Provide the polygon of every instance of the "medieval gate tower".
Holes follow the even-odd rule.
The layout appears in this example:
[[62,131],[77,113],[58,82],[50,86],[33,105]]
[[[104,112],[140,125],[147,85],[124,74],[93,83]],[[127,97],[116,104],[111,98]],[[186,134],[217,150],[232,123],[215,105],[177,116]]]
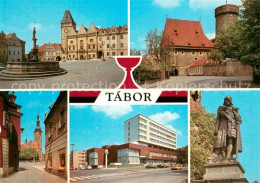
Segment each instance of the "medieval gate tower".
[[239,13],[239,7],[235,5],[228,4],[220,6],[215,9],[216,27],[216,36],[222,29],[226,28],[236,21],[237,21]]

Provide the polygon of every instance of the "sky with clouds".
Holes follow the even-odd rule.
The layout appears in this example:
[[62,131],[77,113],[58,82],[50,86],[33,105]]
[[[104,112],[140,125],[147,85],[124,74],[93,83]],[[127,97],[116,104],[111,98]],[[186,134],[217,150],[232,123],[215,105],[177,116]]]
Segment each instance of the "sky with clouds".
[[0,0],[0,32],[3,30],[6,34],[15,32],[18,37],[26,42],[26,54],[30,51],[33,45],[32,38],[32,33],[34,25],[34,17],[36,21],[37,32],[36,36],[38,40],[37,44],[41,45],[48,42],[55,43],[61,43],[61,34],[60,23],[63,17],[65,10],[69,9],[75,22],[76,22],[78,29],[82,23],[87,29],[93,21],[95,26],[107,28],[114,26],[124,26],[127,22],[127,0],[57,0]]
[[206,109],[208,112],[216,114],[219,106],[224,104],[223,103],[225,96],[230,95],[232,98],[234,107],[238,107],[242,119],[242,123],[240,127],[241,131],[242,143],[242,153],[239,154],[238,159],[241,164],[245,170],[244,176],[248,179],[249,182],[252,182],[256,180],[260,181],[260,166],[259,162],[260,156],[260,132],[259,134],[260,128],[260,117],[259,113],[260,105],[260,91],[202,91],[202,100],[201,104],[206,107]]
[[177,147],[182,147],[188,145],[188,120],[187,105],[118,105],[108,105],[110,106],[102,105],[71,105],[70,108],[70,143],[75,144],[73,150],[80,150],[92,148],[96,147],[99,148],[105,145],[124,144],[124,121],[125,121],[139,114],[141,114],[169,128],[173,129],[177,131]]
[[[60,92],[56,91],[30,91],[32,92],[24,91],[16,91],[15,94],[17,96],[16,100],[16,104],[21,105],[22,107],[20,112],[24,114],[21,118],[21,128],[25,128],[22,134],[21,135],[21,144],[25,143],[26,137],[28,142],[29,141],[33,141],[34,135],[34,131],[36,127],[37,114],[38,115],[39,113],[40,125],[43,136],[43,142],[42,147],[44,147],[45,147],[45,125],[44,127],[45,114],[50,112],[49,106],[51,106],[56,100]],[[43,152],[46,150],[43,148]]]
[[[146,47],[145,43],[145,39],[147,32],[152,29],[157,28],[161,32],[163,31],[165,24],[167,14],[168,18],[176,19],[201,21],[204,32],[209,39],[215,38],[215,8],[221,5],[226,4],[226,0],[130,0],[131,6],[130,14],[131,32],[131,38],[130,45],[131,49],[135,48],[137,49],[144,50]],[[227,0],[228,3],[231,4],[241,5],[241,0]]]

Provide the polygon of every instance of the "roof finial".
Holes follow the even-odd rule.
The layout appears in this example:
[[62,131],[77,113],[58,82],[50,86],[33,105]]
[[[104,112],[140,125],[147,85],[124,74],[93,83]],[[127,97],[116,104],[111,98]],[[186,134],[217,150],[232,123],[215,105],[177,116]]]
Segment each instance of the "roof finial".
[[226,6],[227,4],[227,0],[226,1]]
[[168,14],[166,14],[166,20],[168,18]]
[[36,25],[36,21],[34,17],[34,29]]

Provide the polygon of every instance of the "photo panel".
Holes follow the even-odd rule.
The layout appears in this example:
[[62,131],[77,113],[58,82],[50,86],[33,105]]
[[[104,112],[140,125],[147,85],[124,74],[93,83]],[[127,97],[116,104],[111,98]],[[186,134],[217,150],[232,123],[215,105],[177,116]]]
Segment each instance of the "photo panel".
[[259,131],[260,127],[258,122],[259,118],[258,112],[260,107],[260,92],[257,90],[241,90],[225,91],[219,90],[217,91],[191,91],[190,96],[190,145],[191,149],[190,154],[191,167],[190,172],[191,178],[191,182],[197,183],[202,182],[257,182],[260,178],[258,173],[260,169],[259,163]]
[[[147,104],[143,102],[139,104],[124,103],[120,104],[116,104],[111,101],[107,102],[99,103],[99,100],[105,92],[91,91],[70,91],[70,98],[70,182],[163,182],[170,182],[173,180],[180,183],[188,181],[188,114],[187,91],[168,91],[168,96],[165,97],[165,92],[160,91],[157,97],[159,102]],[[186,98],[182,101],[176,98]],[[168,98],[168,103],[166,99],[162,100],[162,98]],[[176,102],[172,102],[174,97]],[[164,93],[163,97],[160,93]]]
[[57,182],[66,183],[68,180],[68,160],[67,156],[68,133],[67,106],[68,92],[66,91],[0,91],[0,174],[0,180],[7,183],[19,182],[23,183],[32,182],[42,183],[49,182]]

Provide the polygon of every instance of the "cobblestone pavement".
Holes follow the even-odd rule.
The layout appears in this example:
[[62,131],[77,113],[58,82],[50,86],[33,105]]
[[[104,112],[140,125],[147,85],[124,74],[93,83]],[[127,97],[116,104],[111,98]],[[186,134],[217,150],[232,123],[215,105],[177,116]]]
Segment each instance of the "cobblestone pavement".
[[134,168],[125,168],[111,169],[91,170],[87,170],[71,171],[70,183],[71,182],[83,182],[81,183],[87,182],[91,182],[95,183],[99,182],[114,183],[121,182],[128,183],[136,182],[141,183],[145,183],[149,182],[151,183],[155,182],[166,183],[170,183],[174,180],[175,183],[180,183],[185,182],[184,180],[188,178],[188,172],[187,168],[182,169],[184,170],[179,170],[175,171],[168,168],[156,169],[146,169],[143,167],[136,167]]
[[97,89],[102,88],[116,88],[122,81],[124,77],[124,72],[117,64],[115,60],[111,59],[104,61],[98,60],[76,61],[72,61],[60,62],[60,66],[68,71],[68,73],[63,75],[43,78],[39,79],[20,81],[6,81],[0,80],[0,88],[3,89],[69,89],[86,89],[93,88]]
[[0,183],[65,183],[68,181],[67,180],[49,173],[42,171],[42,167],[44,166],[44,162],[40,163],[24,162],[20,162],[19,171],[12,174],[7,177],[0,179]]

